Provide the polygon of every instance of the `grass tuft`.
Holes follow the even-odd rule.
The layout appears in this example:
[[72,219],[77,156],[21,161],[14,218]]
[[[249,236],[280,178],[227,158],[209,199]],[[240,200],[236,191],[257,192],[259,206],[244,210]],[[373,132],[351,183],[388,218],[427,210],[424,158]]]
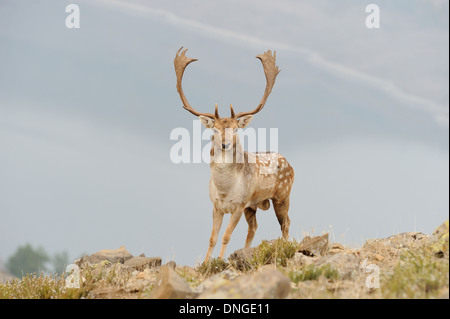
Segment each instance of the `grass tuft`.
[[229,264],[224,260],[220,258],[212,258],[214,259],[210,259],[206,262],[203,262],[201,265],[196,268],[196,271],[207,277],[208,277],[221,272],[229,267]]
[[286,240],[282,238],[277,239],[272,241],[262,241],[262,243],[256,247],[252,257],[249,263],[251,267],[256,269],[263,265],[272,264],[276,264],[277,267],[287,267],[287,261],[293,257],[298,250],[299,245],[296,241],[292,241]]
[[312,264],[299,269],[291,270],[288,274],[289,278],[293,283],[297,283],[305,281],[314,280],[318,280],[322,275],[327,279],[332,279],[330,280],[338,279],[339,275],[338,271],[327,264],[322,266],[318,267]]

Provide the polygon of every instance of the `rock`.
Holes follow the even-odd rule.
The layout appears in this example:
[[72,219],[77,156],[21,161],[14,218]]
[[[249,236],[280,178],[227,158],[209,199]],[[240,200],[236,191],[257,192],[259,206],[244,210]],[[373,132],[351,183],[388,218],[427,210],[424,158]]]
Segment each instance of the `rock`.
[[300,242],[298,251],[307,256],[322,256],[327,254],[329,241],[328,240],[328,233],[325,234],[321,236],[308,237],[310,236],[308,236],[304,237],[302,241]]
[[301,267],[303,266],[307,266],[316,262],[320,257],[316,256],[307,256],[300,252],[296,252],[293,257],[289,262],[290,265]]
[[[192,267],[188,266],[184,265],[185,266],[176,266],[176,270],[178,274],[185,278],[196,278],[202,276]],[[168,262],[167,264],[169,264]]]
[[109,261],[106,257],[102,256],[98,256],[90,255],[88,256],[84,256],[73,262],[80,267],[84,267],[85,265],[86,264],[91,265],[100,263],[104,261],[110,262]]
[[81,266],[85,263],[92,264],[96,264],[106,260],[112,263],[123,263],[127,260],[133,258],[132,254],[128,252],[124,246],[122,246],[118,249],[105,249],[93,254],[89,256],[85,256],[74,262],[79,266]]
[[177,266],[175,261],[170,261],[165,264],[173,269],[176,269],[176,265]]
[[125,265],[139,271],[142,271],[147,268],[152,268],[161,266],[161,258],[159,257],[134,257],[125,261],[124,264]]
[[342,279],[348,279],[352,278],[355,273],[359,271],[360,267],[361,261],[359,257],[353,254],[340,253],[338,254],[330,255],[321,257],[316,263],[316,266],[321,267],[319,266],[329,265],[333,269],[338,270],[339,274]]
[[134,257],[133,256],[132,254],[128,252],[124,246],[122,246],[118,249],[106,249],[102,250],[92,255],[97,256],[103,256],[108,258],[108,260],[111,259],[117,259],[117,262],[121,262],[122,263],[126,260]]
[[449,228],[449,222],[448,220],[446,221],[435,229],[433,233],[433,237],[434,236],[438,238],[442,238],[440,237],[447,236],[448,238]]
[[362,249],[371,248],[375,246],[380,246],[380,248],[384,246],[386,248],[391,248],[395,250],[400,250],[405,248],[413,249],[428,241],[431,236],[418,232],[405,232],[385,238],[379,239],[368,239]]
[[249,274],[242,275],[233,280],[228,280],[224,279],[220,284],[213,285],[207,289],[206,289],[197,297],[200,299],[279,299],[285,298],[288,294],[291,286],[289,278],[284,275],[278,270],[264,270]]
[[150,299],[187,299],[196,297],[197,293],[192,290],[188,284],[182,277],[178,275],[172,267],[165,265],[160,267],[159,276],[149,296]]
[[236,271],[229,269],[227,269],[205,280],[199,285],[193,289],[197,292],[200,293],[206,290],[214,290],[218,289],[221,285],[226,284],[228,281],[236,279],[239,275]]
[[100,287],[96,287],[90,292],[89,296],[90,298],[99,299],[122,299],[124,298],[123,289],[111,286],[104,286]]
[[338,243],[334,243],[330,246],[329,253],[329,254],[333,254],[340,253],[344,251],[344,246],[342,244]]
[[448,258],[449,256],[449,222],[448,220],[442,224],[438,227],[437,227],[433,233],[433,236],[431,245],[434,252],[437,257],[442,258],[445,256]]
[[384,260],[384,257],[383,256],[378,254],[374,254],[373,257],[373,259],[380,262]]
[[147,268],[140,272],[135,271],[131,277],[124,286],[124,291],[128,293],[134,293],[143,291],[150,288],[157,280],[157,272],[153,269]]
[[240,249],[232,253],[229,258],[229,261],[236,269],[241,270],[247,270],[251,268],[249,261],[252,259],[255,249],[254,247],[248,247],[250,248],[246,248]]
[[414,252],[421,251],[422,248],[429,245],[431,241],[431,236],[418,232],[406,232],[380,239],[369,239],[359,251],[361,259],[366,259],[378,261],[383,261],[383,263],[379,264],[382,267],[387,267],[398,260],[399,257],[407,250]]

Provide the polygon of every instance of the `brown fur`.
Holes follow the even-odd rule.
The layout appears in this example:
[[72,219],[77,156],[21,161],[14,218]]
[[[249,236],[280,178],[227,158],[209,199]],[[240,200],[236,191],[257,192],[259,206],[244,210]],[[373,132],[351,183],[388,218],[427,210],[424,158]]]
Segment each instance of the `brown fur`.
[[[215,246],[222,222],[224,214],[231,213],[230,220],[222,239],[222,245],[219,257],[222,258],[232,233],[240,219],[243,212],[248,224],[248,233],[244,247],[250,247],[257,228],[256,213],[258,208],[265,210],[269,209],[271,199],[278,220],[280,224],[283,238],[288,238],[290,221],[288,215],[290,193],[294,179],[294,171],[285,158],[277,153],[254,153],[244,152],[236,132],[233,133],[233,149],[223,151],[221,143],[221,134],[225,134],[225,128],[238,128],[237,120],[232,118],[225,119],[215,119],[214,124],[215,133],[212,139],[212,145],[211,154],[222,154],[218,158],[219,160],[228,157],[232,153],[233,163],[215,163],[212,156],[211,163],[210,198],[213,204],[213,228],[205,261],[209,259]],[[243,158],[242,162],[235,161],[239,158]]]
[[211,160],[210,198],[213,203],[213,228],[205,261],[209,259],[215,246],[225,213],[231,213],[230,220],[222,240],[222,247],[218,257],[222,258],[233,231],[244,213],[249,226],[245,247],[250,247],[257,227],[256,216],[257,207],[266,211],[270,206],[269,200],[272,200],[277,218],[280,223],[283,237],[287,239],[289,235],[289,197],[294,178],[294,171],[284,157],[277,153],[252,153],[244,152],[236,133],[237,128],[244,128],[249,124],[253,116],[262,110],[273,87],[277,76],[280,71],[276,63],[276,53],[269,50],[262,54],[256,56],[262,63],[266,80],[266,86],[263,97],[257,107],[253,110],[235,114],[232,106],[230,104],[231,118],[219,118],[217,103],[214,114],[198,112],[188,103],[182,88],[182,79],[186,66],[197,60],[186,56],[187,49],[180,48],[175,56],[174,65],[177,78],[177,91],[183,104],[184,109],[199,117],[205,127],[213,129],[212,147],[210,152]]

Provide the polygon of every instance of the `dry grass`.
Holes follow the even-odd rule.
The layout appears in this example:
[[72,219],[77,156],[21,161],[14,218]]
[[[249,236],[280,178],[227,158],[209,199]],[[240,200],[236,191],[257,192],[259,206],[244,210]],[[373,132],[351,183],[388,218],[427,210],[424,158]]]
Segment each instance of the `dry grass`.
[[400,257],[400,261],[394,268],[392,274],[385,276],[382,281],[381,288],[382,294],[384,298],[412,298],[416,299],[431,298],[438,298],[444,296],[449,287],[449,261],[445,258],[440,258],[425,249],[419,253],[407,251]]
[[53,276],[44,276],[42,273],[39,277],[35,274],[28,274],[20,280],[16,279],[0,285],[0,299],[78,299],[84,296],[84,289],[66,288],[65,285],[65,281],[63,277]]
[[220,258],[213,258],[203,263],[199,266],[196,269],[196,271],[203,275],[206,278],[221,272],[230,267],[230,264],[228,263],[224,260]]

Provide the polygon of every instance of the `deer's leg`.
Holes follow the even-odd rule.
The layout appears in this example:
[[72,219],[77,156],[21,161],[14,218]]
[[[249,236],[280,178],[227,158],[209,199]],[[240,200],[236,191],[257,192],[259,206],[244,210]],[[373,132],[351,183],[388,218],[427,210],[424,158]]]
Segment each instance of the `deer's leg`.
[[289,237],[289,232],[290,220],[288,215],[289,205],[289,197],[288,197],[283,200],[272,200],[277,218],[280,224],[283,238],[287,240]]
[[244,214],[248,224],[248,232],[245,244],[245,248],[249,248],[250,247],[256,231],[257,227],[256,212],[257,208],[255,207],[249,207],[244,209]]
[[223,218],[223,213],[218,211],[215,207],[213,210],[213,226],[212,233],[210,238],[209,247],[207,252],[206,257],[204,262],[207,262],[209,259],[216,244],[219,232],[222,224]]
[[225,254],[226,247],[231,237],[231,235],[239,221],[242,215],[243,211],[243,209],[239,208],[241,209],[236,210],[232,213],[230,218],[229,223],[225,231],[222,241],[222,245],[221,250],[219,256],[219,258],[223,258],[224,252]]

